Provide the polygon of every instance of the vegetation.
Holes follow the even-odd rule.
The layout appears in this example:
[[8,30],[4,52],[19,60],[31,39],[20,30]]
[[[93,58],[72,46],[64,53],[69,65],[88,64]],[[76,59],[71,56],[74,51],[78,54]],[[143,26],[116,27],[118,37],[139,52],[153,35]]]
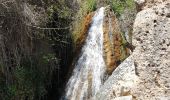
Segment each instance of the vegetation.
[[[43,100],[51,96],[50,100],[57,98],[62,95],[62,91],[64,86],[67,79],[67,74],[73,58],[73,51],[77,46],[77,44],[75,48],[72,46],[79,43],[82,37],[82,32],[87,29],[85,22],[90,23],[89,20],[92,16],[88,16],[89,14],[97,9],[97,0],[83,0],[77,5],[71,5],[72,0],[26,0],[22,2],[21,0],[10,0],[6,2],[3,0],[0,4],[0,63],[0,99],[3,100]],[[116,15],[120,15],[127,9],[133,8],[134,4],[131,0],[110,0],[111,7],[115,11]],[[73,7],[79,5],[78,9]],[[88,20],[84,20],[85,17]],[[38,22],[36,21],[42,19]]]
[[[121,31],[121,33],[120,33],[122,37],[122,46],[121,55],[122,53],[121,61],[122,61],[129,56],[129,49],[128,51],[127,46],[128,42],[130,46],[131,44],[132,35],[132,31],[133,23],[135,18],[136,12],[136,8],[134,0],[110,0],[112,10],[113,10],[117,17],[118,18]],[[125,34],[125,32],[128,36],[128,39]]]
[[126,9],[133,9],[135,6],[134,0],[110,0],[111,6],[111,7],[117,16],[120,16],[125,10]]
[[[96,0],[84,0],[82,3],[81,1],[80,8],[78,11],[74,20],[73,27],[73,39],[75,44],[77,44],[78,41],[81,36],[79,35],[81,35],[80,31],[81,32],[83,28],[82,26],[83,26],[82,24],[84,19],[83,19],[87,14],[96,10],[97,2]],[[128,11],[132,11],[135,7],[135,4],[133,0],[105,0],[107,1],[103,1],[105,2],[109,5],[111,5],[111,9],[113,9],[114,13],[119,17],[124,14],[124,13]],[[129,17],[131,17],[130,15]],[[128,20],[127,18],[126,20]]]
[[86,16],[91,12],[95,11],[96,10],[97,2],[96,0],[84,0],[80,5],[80,7],[77,13],[73,23],[73,39],[75,44],[77,44],[78,40],[81,36],[81,35],[80,31],[81,33],[83,29],[82,25],[83,27],[82,23],[83,25],[84,17]]
[[47,24],[46,25],[45,35],[50,44],[53,49],[55,53],[55,55],[59,61],[59,65],[56,71],[56,72],[53,73],[52,80],[52,84],[48,90],[49,90],[47,94],[50,98],[47,99],[59,99],[60,95],[61,96],[64,89],[65,83],[67,79],[67,74],[72,61],[73,51],[73,43],[71,31],[71,23],[73,19],[72,18],[76,12],[67,5],[66,1],[62,0],[62,1],[54,3],[47,9],[49,19]]
[[127,43],[127,41],[125,37],[125,33],[120,32],[122,40],[120,41],[122,42],[121,47],[121,61],[123,62],[129,55],[129,50],[126,45]]
[[[45,99],[45,97],[49,96],[51,90],[53,91],[51,88],[55,88],[54,95],[62,95],[58,88],[63,86],[65,79],[63,76],[68,72],[67,70],[72,58],[71,56],[72,52],[72,43],[69,26],[71,21],[70,18],[72,14],[69,13],[74,11],[71,11],[63,0],[59,2],[47,3],[48,6],[44,5],[48,8],[39,10],[43,5],[39,2],[34,2],[34,0],[29,0],[29,4],[27,1],[22,2],[13,0],[15,1],[0,2],[0,16],[2,20],[0,20],[0,54],[0,100],[36,100]],[[33,13],[37,14],[36,9],[38,12],[38,16],[34,19]],[[49,16],[40,16],[46,14],[40,14],[42,13],[47,13]],[[41,19],[40,23],[35,23]],[[30,8],[34,8],[34,10],[30,10]],[[43,0],[41,1],[47,1]],[[55,77],[55,79],[52,78]]]

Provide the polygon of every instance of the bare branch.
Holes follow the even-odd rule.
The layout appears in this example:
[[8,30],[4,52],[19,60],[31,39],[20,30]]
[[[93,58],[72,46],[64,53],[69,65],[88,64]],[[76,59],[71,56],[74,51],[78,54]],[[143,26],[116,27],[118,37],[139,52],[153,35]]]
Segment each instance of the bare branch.
[[34,25],[26,24],[27,26],[39,29],[46,30],[63,30],[71,28],[70,27],[70,26],[62,28],[51,28],[43,27],[39,27]]

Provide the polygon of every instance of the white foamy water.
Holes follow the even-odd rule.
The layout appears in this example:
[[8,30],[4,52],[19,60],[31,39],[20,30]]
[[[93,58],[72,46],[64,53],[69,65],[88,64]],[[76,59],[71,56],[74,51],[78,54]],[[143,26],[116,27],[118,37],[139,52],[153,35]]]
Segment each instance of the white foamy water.
[[89,30],[87,38],[85,44],[82,49],[81,52],[81,54],[75,66],[75,68],[73,71],[73,73],[67,84],[65,96],[66,99],[71,100],[85,100],[89,99],[97,93],[103,83],[103,79],[105,71],[105,65],[103,57],[103,28],[104,10],[104,6],[97,11],[96,12],[92,20],[92,24]]

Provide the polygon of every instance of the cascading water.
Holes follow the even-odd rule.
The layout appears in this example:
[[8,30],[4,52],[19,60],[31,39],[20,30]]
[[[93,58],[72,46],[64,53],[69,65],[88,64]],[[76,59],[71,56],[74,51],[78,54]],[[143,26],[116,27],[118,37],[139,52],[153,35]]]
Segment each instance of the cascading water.
[[105,70],[105,63],[103,57],[103,27],[104,11],[104,7],[102,7],[96,12],[92,20],[92,24],[89,30],[87,38],[85,44],[82,49],[80,58],[78,60],[74,70],[73,69],[73,74],[69,80],[67,84],[65,96],[66,99],[71,100],[85,100],[89,99],[97,93],[100,88],[101,84],[102,86]]

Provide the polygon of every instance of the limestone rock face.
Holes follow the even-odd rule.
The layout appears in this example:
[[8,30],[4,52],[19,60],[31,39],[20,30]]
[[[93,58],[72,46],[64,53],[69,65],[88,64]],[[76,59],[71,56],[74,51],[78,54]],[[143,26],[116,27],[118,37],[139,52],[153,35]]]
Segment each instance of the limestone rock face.
[[162,3],[166,3],[165,2],[167,3],[170,2],[170,0],[133,0],[136,2],[137,6],[137,10],[141,10],[153,7],[153,6],[158,5]]
[[129,49],[123,45],[121,45],[125,42],[126,42],[125,38],[124,38],[119,26],[118,20],[113,12],[110,11],[110,6],[106,6],[109,8],[106,9],[104,23],[103,27],[104,31],[104,37],[103,35],[104,43],[103,42],[104,50],[104,57],[107,68],[106,66],[106,73],[109,75],[113,74],[112,73],[116,68],[125,58],[129,56]]
[[138,85],[131,90],[133,95],[137,98],[143,99],[144,100],[149,99],[153,99],[170,96],[170,44],[170,16],[169,18],[170,10],[170,2],[168,3],[163,3],[157,4],[154,6],[150,8],[145,9],[137,14],[137,16],[134,25],[133,38],[132,42],[135,47],[136,45],[136,48],[132,55],[135,63],[136,65],[136,72],[138,75],[141,81]]
[[125,60],[120,66],[118,66],[109,78],[104,84],[101,88],[100,90],[96,96],[95,98],[94,96],[94,100],[111,100],[117,97],[132,95],[130,93],[130,88],[134,86],[134,83],[135,85],[137,81],[137,77],[135,73],[135,69],[134,62],[132,58],[132,56],[131,56]]
[[129,57],[121,64],[117,68],[101,88],[101,89],[94,99],[99,100],[111,100],[117,97],[126,96],[132,96],[134,100],[168,100],[170,97],[170,1],[166,0],[168,1],[162,2],[156,2],[151,6],[149,7],[145,6],[144,9],[137,14],[136,19],[134,23],[132,44],[135,46],[135,50],[133,52],[130,57]]

